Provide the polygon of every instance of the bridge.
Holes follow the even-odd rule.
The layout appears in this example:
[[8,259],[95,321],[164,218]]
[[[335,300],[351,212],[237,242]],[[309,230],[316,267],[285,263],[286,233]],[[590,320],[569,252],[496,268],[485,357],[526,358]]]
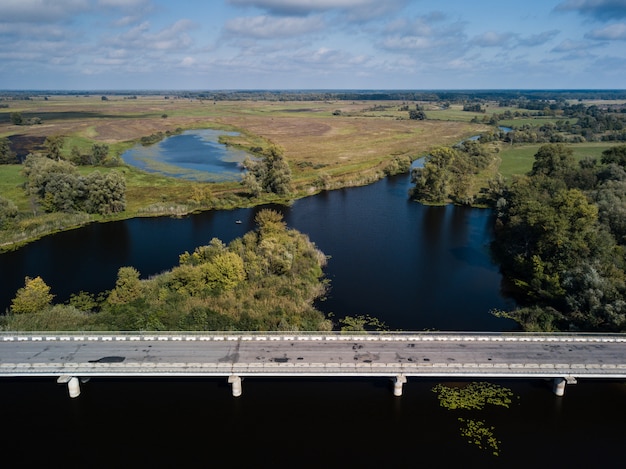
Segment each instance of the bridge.
[[248,377],[386,377],[393,381],[394,396],[402,396],[403,385],[410,377],[441,378],[544,378],[553,380],[553,392],[562,397],[567,383],[574,384],[579,379],[626,379],[626,334],[565,334],[420,332],[347,333],[329,332],[265,333],[204,332],[166,333],[20,333],[2,332],[0,336],[0,377],[55,377],[59,383],[67,384],[70,397],[80,396],[80,383],[94,377],[223,377],[228,379],[235,397],[242,395],[242,379]]

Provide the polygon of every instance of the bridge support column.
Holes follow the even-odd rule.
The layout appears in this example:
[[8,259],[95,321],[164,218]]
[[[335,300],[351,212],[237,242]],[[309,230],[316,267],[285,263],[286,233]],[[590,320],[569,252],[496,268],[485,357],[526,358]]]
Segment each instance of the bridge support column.
[[553,391],[556,396],[563,396],[565,391],[566,384],[567,382],[565,378],[554,378],[553,387]]
[[407,380],[405,376],[403,375],[398,375],[391,379],[394,383],[394,396],[402,396],[403,389],[403,385]]
[[242,392],[242,378],[236,375],[230,375],[228,379],[229,384],[231,384],[232,388],[232,393],[233,397],[237,397],[241,396]]
[[69,395],[71,398],[75,398],[79,396],[81,392],[80,387],[80,383],[79,378],[73,376],[63,375],[57,379],[57,383],[62,384],[67,384],[68,388]]

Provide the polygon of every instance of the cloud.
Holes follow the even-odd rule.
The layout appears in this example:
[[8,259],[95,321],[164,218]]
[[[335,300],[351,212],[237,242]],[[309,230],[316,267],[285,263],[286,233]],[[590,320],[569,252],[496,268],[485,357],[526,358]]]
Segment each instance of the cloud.
[[568,39],[563,41],[558,45],[551,50],[552,52],[567,53],[574,51],[578,51],[583,50],[588,48],[588,44],[583,42],[576,42]]
[[417,53],[421,58],[428,56],[434,61],[449,60],[463,54],[467,48],[466,36],[464,32],[464,24],[460,22],[445,24],[446,16],[436,12],[431,14],[410,19],[401,19],[388,23],[384,29],[384,36],[378,43],[378,47],[386,51],[411,55]]
[[542,45],[548,42],[559,34],[559,30],[551,30],[536,34],[535,34],[525,38],[520,38],[518,42],[521,46],[533,47]]
[[135,26],[124,33],[120,34],[108,39],[108,44],[114,47],[121,48],[139,50],[150,50],[171,51],[182,50],[190,47],[193,42],[192,38],[187,34],[190,30],[198,28],[197,24],[187,19],[182,19],[177,21],[173,24],[155,33],[150,33],[150,25],[147,21]]
[[148,0],[98,0],[98,5],[106,8],[110,8],[131,9],[145,6],[148,2]]
[[589,32],[584,37],[597,40],[626,40],[626,23],[617,23],[615,24],[609,25],[603,28],[594,30]]
[[254,17],[243,17],[235,18],[227,22],[225,26],[225,31],[227,35],[239,37],[250,37],[260,39],[271,39],[297,36],[320,30],[324,27],[324,23],[321,17],[315,16],[306,18],[298,17],[283,17],[279,18],[268,16],[258,16]]
[[318,13],[330,11],[340,11],[349,12],[352,19],[358,19],[371,18],[378,16],[387,12],[396,10],[406,4],[406,0],[387,0],[383,1],[379,0],[228,0],[231,4],[244,7],[254,7],[266,11],[271,14],[286,16],[305,16],[314,13]]
[[513,34],[509,33],[498,33],[493,31],[489,31],[484,33],[473,38],[470,42],[473,46],[474,45],[481,47],[507,47],[514,36]]
[[601,21],[608,21],[617,19],[626,18],[626,0],[566,0],[555,7],[555,11],[575,11],[582,15]]
[[0,23],[52,23],[69,19],[79,13],[89,10],[90,4],[88,0],[2,0],[0,3]]
[[580,41],[565,40],[553,48],[550,52],[564,54],[561,59],[568,60],[575,60],[586,59],[596,56],[591,52],[600,46],[596,43],[592,43]]

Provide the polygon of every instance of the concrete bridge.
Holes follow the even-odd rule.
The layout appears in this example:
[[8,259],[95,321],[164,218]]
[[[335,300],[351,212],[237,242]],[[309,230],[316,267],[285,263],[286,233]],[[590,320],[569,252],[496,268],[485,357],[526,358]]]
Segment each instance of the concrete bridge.
[[233,397],[242,395],[242,379],[246,377],[388,377],[393,381],[394,395],[401,396],[403,385],[410,377],[443,378],[546,378],[554,380],[554,394],[563,396],[566,383],[574,384],[577,379],[626,379],[626,334],[561,334],[425,332],[345,333],[328,332],[268,333],[22,333],[2,332],[0,336],[0,377],[55,377],[59,383],[67,384],[70,396],[77,397],[80,393],[80,384],[92,377],[192,377],[225,377],[231,385]]

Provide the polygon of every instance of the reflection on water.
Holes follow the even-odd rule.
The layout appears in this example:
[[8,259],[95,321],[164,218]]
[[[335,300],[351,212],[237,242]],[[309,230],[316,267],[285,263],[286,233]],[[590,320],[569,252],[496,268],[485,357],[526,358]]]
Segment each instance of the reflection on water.
[[181,134],[168,137],[158,143],[148,146],[138,145],[122,154],[122,159],[128,164],[150,172],[156,172],[169,176],[205,182],[236,181],[240,180],[242,175],[241,163],[249,156],[246,152],[219,143],[218,138],[223,135],[233,136],[239,134],[235,132],[228,132],[209,129],[188,130]]

